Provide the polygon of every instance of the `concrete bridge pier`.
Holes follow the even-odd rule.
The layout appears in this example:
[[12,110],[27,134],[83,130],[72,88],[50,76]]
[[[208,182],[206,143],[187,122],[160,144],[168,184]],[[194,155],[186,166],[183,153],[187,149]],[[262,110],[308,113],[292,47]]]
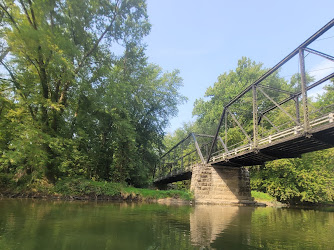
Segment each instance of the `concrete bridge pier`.
[[250,182],[249,173],[247,169],[243,167],[226,167],[218,166],[220,167],[199,164],[194,166],[193,165],[191,181],[191,190],[194,194],[195,200],[196,203],[205,204],[236,204],[240,205],[244,204],[250,205],[255,204],[254,200],[251,196]]

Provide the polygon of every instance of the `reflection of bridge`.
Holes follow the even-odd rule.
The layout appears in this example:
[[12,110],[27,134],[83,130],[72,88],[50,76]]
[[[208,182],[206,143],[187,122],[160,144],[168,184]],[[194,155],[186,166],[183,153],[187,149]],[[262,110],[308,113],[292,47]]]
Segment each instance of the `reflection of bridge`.
[[241,208],[233,206],[218,206],[196,205],[190,215],[190,233],[192,244],[196,246],[203,247],[200,249],[204,249],[204,247],[209,247],[217,238],[222,233],[229,228],[233,221],[242,217],[242,213],[246,213],[247,218],[245,222],[250,222],[252,217],[253,209],[243,209],[241,212]]
[[[329,82],[334,76],[334,72],[321,79],[317,79],[312,83],[307,75],[305,59],[305,51],[314,56],[319,56],[334,62],[334,57],[308,47],[327,31],[334,26],[334,19],[333,19],[276,65],[229,102],[224,107],[215,135],[196,134],[192,133],[178,143],[161,157],[156,173],[155,184],[159,186],[176,181],[190,179],[194,171],[193,166],[199,163],[207,166],[212,166],[216,169],[239,169],[231,178],[243,179],[247,177],[246,170],[239,170],[245,166],[260,165],[268,161],[283,158],[291,158],[298,157],[302,154],[332,147],[334,146],[334,103],[319,104],[311,102],[307,96],[310,91],[320,85]],[[299,59],[300,73],[296,74],[299,85],[295,91],[290,91],[286,83],[283,87],[277,79],[279,69],[288,62],[295,58]],[[205,184],[208,188],[198,184],[192,184],[196,196],[196,187],[211,194],[212,186],[209,181]],[[240,184],[227,188],[237,196]],[[203,179],[203,173],[198,169],[198,179]],[[206,177],[211,177],[211,173],[207,168]],[[243,187],[243,197],[249,188]],[[219,177],[225,174],[218,172]]]

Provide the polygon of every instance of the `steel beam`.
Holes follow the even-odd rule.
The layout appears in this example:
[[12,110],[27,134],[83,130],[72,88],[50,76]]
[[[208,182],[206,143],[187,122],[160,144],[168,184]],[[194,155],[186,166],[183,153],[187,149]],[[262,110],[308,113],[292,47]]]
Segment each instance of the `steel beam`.
[[[225,152],[228,152],[227,146],[225,144],[223,140],[219,135],[218,138],[224,148]],[[214,137],[213,135],[199,134],[195,134],[195,136],[205,137],[214,138]]]
[[208,156],[207,162],[208,164],[211,157],[213,150],[215,144],[218,136],[219,135],[219,131],[225,115],[226,113],[226,108],[224,107],[221,117],[219,122],[218,127],[216,131],[214,139],[210,148],[210,150]]
[[[330,78],[334,78],[334,73],[331,73],[331,74],[310,85],[307,87],[307,91],[321,84],[326,81],[332,79]],[[295,98],[296,97],[300,96],[303,93],[300,91],[295,93],[289,97],[278,103],[280,105],[284,104],[289,101]],[[271,111],[276,108],[277,108],[275,104],[274,106],[273,106],[262,112],[262,114],[265,114]]]
[[203,163],[204,165],[205,161],[199,146],[194,133],[191,133],[191,135],[194,141],[197,152],[200,158],[202,163]]
[[232,118],[242,131],[249,141],[251,143],[252,141],[250,137],[247,133],[243,128],[239,122],[230,110],[228,110],[228,111]]
[[294,98],[296,110],[296,117],[299,124],[300,122],[300,116],[299,101],[299,97],[298,96]]
[[173,150],[186,140],[191,136],[191,132],[190,134],[175,145],[168,151],[159,158],[163,158]]
[[277,132],[281,132],[280,131],[270,120],[267,116],[263,115],[262,115],[264,119],[266,119]]
[[304,48],[304,50],[316,55],[317,55],[332,61],[334,62],[334,57],[319,51],[309,48]]
[[252,84],[244,89],[241,93],[231,100],[225,107],[229,107],[231,105],[249,91],[251,90],[252,86],[253,85],[257,85],[264,80],[282,66],[291,59],[298,54],[300,49],[305,48],[314,41],[327,31],[332,27],[334,26],[334,19],[330,21],[324,26],[305,41],[294,50],[287,56],[273,67],[269,70]]
[[253,145],[256,149],[257,145],[258,129],[258,115],[257,98],[256,85],[253,85],[252,88],[252,94],[253,112]]
[[292,120],[298,125],[299,125],[299,122],[295,119],[286,111],[276,102],[267,94],[262,90],[263,89],[259,87],[259,89],[263,94],[266,97],[272,102],[284,113]]
[[260,86],[264,88],[265,88],[276,91],[288,94],[289,95],[293,95],[294,93],[290,91],[283,90],[278,88],[267,85],[261,84],[257,84]]
[[304,125],[304,130],[306,133],[309,129],[309,120],[308,107],[307,92],[305,67],[304,54],[304,49],[302,48],[300,49],[299,50],[300,69],[301,73],[301,90],[303,107]]

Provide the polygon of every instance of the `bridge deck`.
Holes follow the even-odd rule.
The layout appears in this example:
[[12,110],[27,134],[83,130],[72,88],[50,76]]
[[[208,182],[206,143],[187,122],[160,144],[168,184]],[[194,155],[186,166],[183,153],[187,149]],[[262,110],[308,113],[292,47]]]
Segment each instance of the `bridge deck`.
[[158,178],[154,180],[154,184],[158,186],[158,185],[162,185],[185,180],[190,180],[192,176],[192,168],[190,167],[184,170],[174,171],[170,173],[166,176],[159,178]]

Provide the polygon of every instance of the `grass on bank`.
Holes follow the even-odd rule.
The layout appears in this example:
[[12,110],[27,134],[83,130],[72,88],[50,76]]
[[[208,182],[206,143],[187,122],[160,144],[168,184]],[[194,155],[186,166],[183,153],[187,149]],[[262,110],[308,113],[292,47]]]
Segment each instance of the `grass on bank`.
[[106,198],[121,199],[141,199],[143,200],[167,198],[178,198],[184,200],[192,200],[193,198],[191,193],[187,191],[175,190],[163,190],[147,189],[130,187],[117,183],[90,180],[82,178],[66,178],[59,180],[53,185],[46,180],[40,180],[32,182],[28,181],[24,183],[18,183],[9,178],[0,178],[0,194],[7,194],[17,196],[36,196],[54,196],[54,195],[66,197],[83,197],[88,196],[97,198],[98,197],[106,196]]
[[265,202],[275,202],[277,201],[276,198],[275,198],[270,195],[269,194],[257,191],[251,191],[251,194],[253,198],[257,201],[262,202],[260,201]]
[[119,183],[103,182],[89,180],[83,179],[65,179],[57,182],[54,188],[57,193],[65,195],[79,195],[112,196],[117,196],[126,197],[130,196],[134,197],[138,196],[145,199],[177,198],[184,200],[192,200],[192,196],[190,192],[178,190],[165,190],[145,189],[141,188],[129,187],[123,185]]
[[191,193],[187,191],[179,190],[162,190],[146,189],[130,187],[124,187],[123,190],[126,193],[139,195],[144,198],[154,199],[169,198],[179,198],[183,200],[187,200],[189,201],[193,199],[193,197]]

